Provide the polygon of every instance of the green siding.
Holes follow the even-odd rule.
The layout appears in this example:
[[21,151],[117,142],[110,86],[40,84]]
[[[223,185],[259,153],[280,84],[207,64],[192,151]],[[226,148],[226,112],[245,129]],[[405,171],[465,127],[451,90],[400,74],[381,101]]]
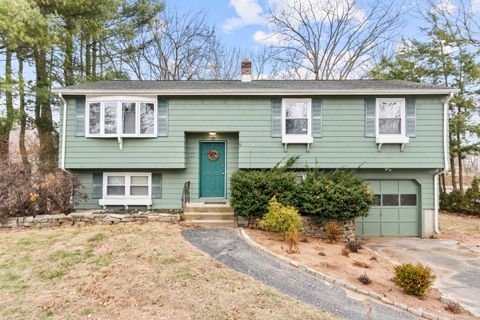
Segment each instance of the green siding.
[[208,98],[198,97],[169,99],[169,128],[168,137],[146,138],[124,138],[123,143],[123,151],[119,149],[117,138],[95,138],[75,137],[75,97],[68,97],[66,168],[75,169],[119,169],[123,168],[134,169],[148,168],[153,169],[187,169],[186,148],[186,132],[238,132],[238,167],[243,168],[262,168],[271,167],[284,158],[292,155],[301,154],[297,167],[301,168],[306,165],[324,168],[443,168],[443,97],[436,97],[416,97],[417,125],[417,134],[401,153],[399,145],[385,145],[379,153],[374,138],[365,137],[364,97],[323,97],[322,137],[315,139],[307,153],[305,145],[289,145],[286,153],[280,139],[271,137],[271,101],[270,97],[230,98]]
[[[186,133],[185,163],[186,169],[172,169],[160,170],[153,168],[136,171],[157,172],[162,174],[162,199],[152,199],[153,203],[153,208],[160,209],[177,209],[181,208],[181,198],[183,186],[186,181],[191,181],[191,202],[199,201],[198,190],[199,192],[199,149],[200,141],[207,141],[212,139],[207,134],[193,133]],[[215,139],[217,141],[226,141],[226,146],[227,162],[226,166],[227,182],[227,198],[230,193],[229,185],[232,173],[238,169],[238,135],[231,133],[218,133]],[[92,194],[92,171],[88,170],[72,170],[78,174],[85,191],[88,195]],[[87,208],[100,208],[97,199],[92,199],[89,197],[88,201],[79,205],[78,209]],[[114,171],[134,171],[130,168],[124,167]]]

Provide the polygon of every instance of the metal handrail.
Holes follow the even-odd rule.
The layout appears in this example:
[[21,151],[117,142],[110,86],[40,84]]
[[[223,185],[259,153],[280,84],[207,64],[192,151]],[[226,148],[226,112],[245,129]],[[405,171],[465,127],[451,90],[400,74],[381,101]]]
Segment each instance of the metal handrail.
[[190,181],[186,181],[188,182],[185,182],[183,187],[182,194],[182,208],[185,208],[186,204],[189,203],[190,203]]

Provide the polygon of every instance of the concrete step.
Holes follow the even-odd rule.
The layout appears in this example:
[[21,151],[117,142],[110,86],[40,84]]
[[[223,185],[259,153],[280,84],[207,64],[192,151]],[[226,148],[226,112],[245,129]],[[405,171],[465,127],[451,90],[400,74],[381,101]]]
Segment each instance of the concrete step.
[[237,227],[237,224],[235,220],[190,220],[188,221],[181,221],[179,225],[196,227],[209,228],[232,228]]
[[229,205],[221,204],[211,204],[207,205],[201,204],[188,204],[184,209],[184,213],[212,212],[225,213],[234,213],[233,208],[232,209]]
[[188,212],[183,214],[183,219],[187,221],[190,220],[235,220],[235,217],[233,213],[229,212],[226,213],[222,212]]

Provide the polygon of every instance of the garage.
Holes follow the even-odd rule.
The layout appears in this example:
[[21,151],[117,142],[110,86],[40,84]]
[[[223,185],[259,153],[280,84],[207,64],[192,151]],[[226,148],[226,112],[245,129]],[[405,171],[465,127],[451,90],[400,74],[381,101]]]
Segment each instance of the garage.
[[376,203],[372,206],[368,216],[356,219],[356,231],[358,236],[382,236],[386,237],[405,236],[421,236],[420,232],[419,187],[418,183],[413,180],[368,180],[367,182],[371,190],[375,195]]

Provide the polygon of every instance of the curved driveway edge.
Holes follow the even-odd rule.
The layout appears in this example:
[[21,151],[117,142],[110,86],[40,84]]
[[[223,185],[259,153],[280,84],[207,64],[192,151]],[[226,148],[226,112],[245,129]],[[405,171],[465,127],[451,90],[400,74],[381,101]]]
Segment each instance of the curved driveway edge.
[[205,252],[232,269],[250,276],[288,295],[315,307],[319,308],[339,317],[349,319],[372,319],[387,320],[420,319],[410,314],[391,306],[388,306],[366,297],[359,299],[348,296],[344,288],[331,284],[298,269],[293,266],[258,251],[242,239],[238,231],[231,229],[185,229],[181,232],[185,239],[196,247]]

